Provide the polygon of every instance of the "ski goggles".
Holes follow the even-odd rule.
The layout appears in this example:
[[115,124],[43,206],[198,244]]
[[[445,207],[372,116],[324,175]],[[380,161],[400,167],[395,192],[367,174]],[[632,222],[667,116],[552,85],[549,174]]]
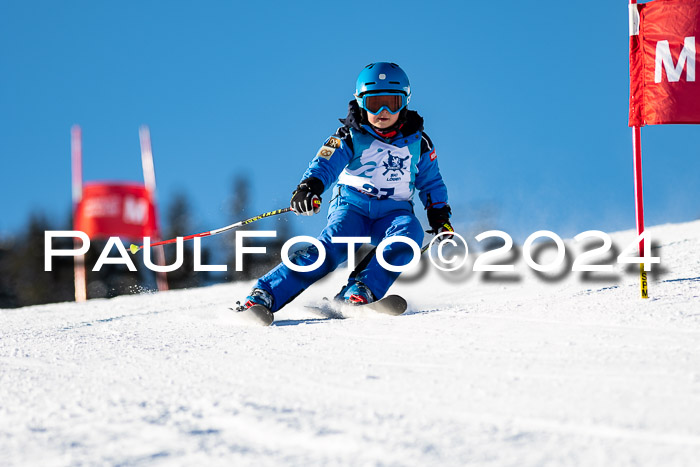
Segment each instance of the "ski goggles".
[[374,115],[378,114],[383,110],[387,110],[390,114],[395,114],[402,110],[407,104],[407,96],[401,93],[389,92],[381,92],[379,93],[365,94],[358,99],[361,108]]

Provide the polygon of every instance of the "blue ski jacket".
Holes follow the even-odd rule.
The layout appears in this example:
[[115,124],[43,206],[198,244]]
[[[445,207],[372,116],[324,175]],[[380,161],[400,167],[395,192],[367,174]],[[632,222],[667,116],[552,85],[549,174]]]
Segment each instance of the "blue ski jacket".
[[439,169],[435,149],[428,135],[423,132],[423,119],[416,111],[408,110],[403,124],[397,134],[389,138],[382,138],[369,124],[361,124],[360,108],[354,99],[349,104],[348,117],[340,120],[343,124],[334,135],[328,138],[310,163],[302,178],[314,177],[320,180],[326,190],[337,181],[339,192],[346,196],[368,197],[374,200],[386,201],[383,211],[392,211],[394,206],[400,209],[406,206],[412,210],[414,193],[417,189],[421,201],[425,208],[441,207],[448,203],[447,191]]

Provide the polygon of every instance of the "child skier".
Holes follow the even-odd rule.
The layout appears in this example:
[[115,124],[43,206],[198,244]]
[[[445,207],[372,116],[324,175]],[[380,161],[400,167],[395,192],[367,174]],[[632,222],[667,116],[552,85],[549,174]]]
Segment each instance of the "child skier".
[[[348,116],[334,135],[329,137],[313,159],[292,196],[290,206],[295,213],[309,216],[320,212],[321,196],[337,179],[337,184],[332,193],[327,225],[318,237],[326,252],[325,262],[313,272],[295,272],[282,263],[258,280],[246,302],[236,310],[243,311],[257,304],[275,313],[315,282],[347,260],[348,244],[331,242],[332,237],[370,237],[374,246],[389,236],[405,236],[422,245],[423,230],[413,211],[413,196],[416,188],[425,207],[432,234],[452,233],[446,188],[438,168],[435,150],[430,139],[423,131],[423,119],[417,112],[407,109],[411,94],[408,76],[395,63],[379,62],[366,66],[357,78],[355,97],[349,104]],[[357,274],[353,274],[336,298],[351,304],[366,304],[382,298],[399,274],[383,268],[373,255],[363,261]],[[407,265],[414,255],[411,246],[402,242],[393,242],[384,249],[384,259],[393,266]],[[295,253],[290,259],[291,263],[303,266],[313,264],[319,256],[318,248],[311,246]]]

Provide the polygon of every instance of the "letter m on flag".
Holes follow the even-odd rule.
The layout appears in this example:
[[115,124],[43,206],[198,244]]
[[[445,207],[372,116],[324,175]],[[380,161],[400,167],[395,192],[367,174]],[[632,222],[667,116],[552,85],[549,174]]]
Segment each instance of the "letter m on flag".
[[700,0],[655,0],[647,3],[630,5],[630,109],[629,126],[639,126],[655,124],[700,124],[700,87],[696,79],[696,69],[698,45],[697,41],[700,37]]

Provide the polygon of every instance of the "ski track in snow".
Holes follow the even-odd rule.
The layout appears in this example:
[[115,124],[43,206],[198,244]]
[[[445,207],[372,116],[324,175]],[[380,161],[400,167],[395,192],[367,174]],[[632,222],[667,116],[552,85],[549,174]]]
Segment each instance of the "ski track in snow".
[[[0,465],[13,465],[573,465],[697,465],[700,454],[700,221],[650,228],[662,261],[662,273],[650,276],[650,300],[639,299],[638,275],[618,271],[619,279],[581,282],[571,273],[560,281],[546,282],[520,267],[520,281],[485,282],[473,273],[456,282],[432,270],[420,280],[398,282],[391,291],[407,298],[412,308],[402,317],[362,316],[348,319],[325,319],[303,307],[333,293],[343,283],[347,270],[338,270],[276,315],[276,323],[270,328],[250,327],[227,309],[248,292],[251,282],[92,301],[84,304],[64,303],[0,311]],[[623,245],[636,237],[632,231],[614,234],[613,239]]]

